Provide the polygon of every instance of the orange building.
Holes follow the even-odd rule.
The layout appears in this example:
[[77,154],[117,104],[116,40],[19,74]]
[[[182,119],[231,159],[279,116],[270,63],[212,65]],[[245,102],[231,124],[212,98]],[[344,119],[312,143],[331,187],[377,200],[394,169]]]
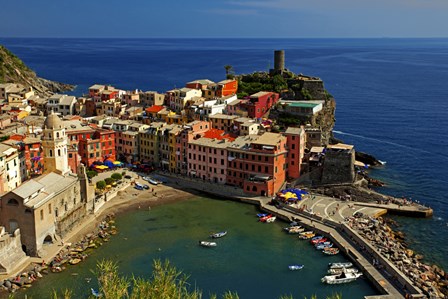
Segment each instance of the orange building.
[[238,87],[238,82],[237,80],[229,79],[228,80],[224,80],[217,83],[218,85],[217,96],[219,97],[223,97],[236,94]]

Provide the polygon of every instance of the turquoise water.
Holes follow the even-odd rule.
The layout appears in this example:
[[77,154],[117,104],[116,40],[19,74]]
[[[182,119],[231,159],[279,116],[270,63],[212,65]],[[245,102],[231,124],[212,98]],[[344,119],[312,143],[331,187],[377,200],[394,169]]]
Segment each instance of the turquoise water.
[[[333,286],[323,285],[319,279],[326,273],[328,262],[347,261],[343,256],[326,256],[312,248],[308,241],[299,241],[297,236],[285,234],[282,230],[286,223],[278,221],[272,224],[258,223],[256,216],[257,210],[255,206],[236,202],[203,198],[195,198],[187,201],[156,207],[150,210],[130,212],[117,217],[116,222],[119,233],[81,264],[72,267],[61,273],[49,275],[34,284],[32,288],[19,294],[18,298],[23,298],[25,294],[34,298],[48,298],[53,288],[60,289],[69,288],[74,290],[74,298],[87,298],[91,287],[97,288],[96,280],[86,283],[85,278],[92,277],[96,262],[102,259],[111,259],[117,262],[123,274],[150,277],[153,259],[167,259],[175,266],[190,276],[189,283],[203,290],[204,299],[212,293],[220,295],[228,290],[235,291],[243,298],[276,298],[284,294],[292,294],[296,299],[316,294],[321,298],[336,292],[342,293],[344,298],[356,299],[377,293],[368,282],[362,279],[343,286]],[[207,240],[209,233],[228,229],[228,236],[217,240],[218,246],[214,248],[205,248],[198,246],[198,240]],[[286,266],[297,263],[304,264],[305,268],[299,271],[289,271]]]

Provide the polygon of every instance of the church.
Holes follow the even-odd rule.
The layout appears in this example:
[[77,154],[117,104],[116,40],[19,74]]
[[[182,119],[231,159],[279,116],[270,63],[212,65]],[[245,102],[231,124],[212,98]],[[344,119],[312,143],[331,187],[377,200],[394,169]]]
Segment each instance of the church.
[[[1,206],[0,213],[0,224],[7,232],[21,236],[22,249],[29,256],[41,256],[45,250],[45,245],[62,240],[67,233],[85,217],[87,213],[93,211],[93,202],[94,192],[93,187],[89,185],[84,166],[80,166],[76,174],[72,173],[68,164],[67,149],[68,140],[62,120],[52,111],[45,120],[42,135],[42,147],[44,154],[44,161],[45,169],[43,175],[25,182],[17,188],[3,195],[0,201]],[[20,233],[15,231],[19,229]]]

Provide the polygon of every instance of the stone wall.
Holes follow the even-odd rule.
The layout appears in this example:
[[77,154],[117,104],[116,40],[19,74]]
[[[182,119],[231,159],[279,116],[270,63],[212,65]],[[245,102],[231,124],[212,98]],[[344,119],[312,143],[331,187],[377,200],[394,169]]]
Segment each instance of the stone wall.
[[322,184],[348,184],[353,183],[355,179],[354,162],[355,157],[354,150],[348,151],[334,151],[330,150],[326,152],[325,159],[323,164],[322,179]]
[[21,264],[28,258],[25,253],[22,249],[20,230],[18,229],[15,230],[14,234],[10,234],[6,232],[4,227],[0,227],[0,274],[9,274],[17,265]]

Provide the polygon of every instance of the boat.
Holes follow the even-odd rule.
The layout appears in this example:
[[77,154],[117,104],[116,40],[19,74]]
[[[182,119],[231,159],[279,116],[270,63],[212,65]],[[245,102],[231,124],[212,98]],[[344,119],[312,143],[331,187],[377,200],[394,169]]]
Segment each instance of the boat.
[[308,232],[301,232],[299,236],[299,238],[305,240],[310,239],[314,237],[315,237],[315,233],[311,231],[306,231]]
[[329,269],[328,272],[328,273],[333,275],[337,274],[340,274],[345,271],[347,273],[357,273],[360,271],[356,268],[337,268],[333,269]]
[[319,243],[315,245],[315,249],[320,250],[327,248],[331,248],[333,247],[333,243],[329,242],[322,242],[324,243]]
[[330,255],[335,255],[339,253],[339,249],[337,248],[333,248],[333,247],[331,248],[323,248],[323,251],[321,251],[325,254]]
[[204,247],[216,247],[217,245],[217,243],[216,242],[200,241],[199,240],[199,245],[200,245]]
[[350,262],[339,262],[335,263],[329,263],[329,267],[330,269],[347,268],[353,267],[353,264]]
[[324,276],[321,280],[323,283],[332,284],[340,284],[352,282],[354,281],[361,276],[362,276],[362,273],[349,273],[343,272],[340,274]]
[[288,232],[290,234],[297,234],[303,232],[305,229],[300,226],[291,226],[289,227],[285,227],[284,230]]
[[210,235],[210,237],[215,238],[219,238],[224,237],[227,233],[227,231],[223,231],[223,232],[214,233]]
[[271,214],[269,214],[265,216],[259,218],[259,221],[264,222],[266,222],[266,220],[274,216]]
[[267,218],[265,222],[267,223],[271,223],[275,221],[276,220],[276,216],[271,216],[273,217],[269,217],[268,220]]
[[319,243],[322,243],[327,241],[327,238],[320,238],[318,239],[313,239],[311,240],[311,244],[315,245]]
[[305,266],[303,265],[298,264],[294,265],[290,265],[288,266],[289,270],[299,270],[303,268]]
[[259,217],[259,218],[268,216],[270,214],[263,213],[259,213],[258,212],[257,217]]

